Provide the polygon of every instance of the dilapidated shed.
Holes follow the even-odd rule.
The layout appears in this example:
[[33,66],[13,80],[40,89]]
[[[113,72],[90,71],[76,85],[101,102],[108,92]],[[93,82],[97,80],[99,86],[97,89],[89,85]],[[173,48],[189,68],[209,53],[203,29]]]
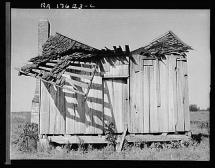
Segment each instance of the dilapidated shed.
[[[41,23],[38,31],[46,34],[47,39],[43,40],[41,52],[38,57],[30,58],[29,63],[19,69],[19,75],[31,76],[38,79],[39,94],[38,119],[40,135],[45,135],[49,140],[61,143],[77,143],[81,139],[87,143],[105,143],[104,136],[105,128],[108,123],[113,123],[116,135],[122,135],[123,132],[132,135],[176,134],[180,133],[184,134],[190,132],[190,124],[188,94],[187,58],[186,53],[192,48],[183,42],[171,31],[156,39],[146,46],[130,52],[127,44],[124,50],[120,47],[113,46],[112,50],[107,48],[103,49],[97,49],[77,41],[58,33],[49,37],[49,25],[47,21],[43,21],[42,26],[42,31],[40,31]],[[41,35],[39,32],[39,40]]]

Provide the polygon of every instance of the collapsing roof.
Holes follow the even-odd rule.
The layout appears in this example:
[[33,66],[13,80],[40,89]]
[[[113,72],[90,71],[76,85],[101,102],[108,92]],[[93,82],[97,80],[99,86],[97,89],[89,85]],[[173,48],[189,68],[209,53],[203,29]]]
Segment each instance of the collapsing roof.
[[[114,51],[107,48],[100,50],[84,44],[72,39],[62,35],[60,33],[56,33],[55,35],[48,38],[48,39],[42,47],[43,47],[42,55],[29,59],[29,63],[19,69],[19,75],[23,75],[30,76],[37,78],[54,85],[61,87],[66,88],[65,84],[65,80],[70,83],[73,87],[68,89],[86,96],[89,91],[90,86],[99,64],[100,64],[105,60],[116,59],[120,60],[120,59],[130,55],[129,48],[126,44],[124,52],[120,46],[118,48],[114,46]],[[161,58],[167,55],[172,54],[177,55],[186,56],[185,52],[187,52],[192,48],[183,42],[171,31],[170,31],[165,34],[159,38],[153,41],[149,45],[140,48],[131,52],[133,54],[138,54],[146,56]],[[76,87],[79,86],[87,88],[85,93],[82,92]],[[90,81],[88,82],[84,82],[80,79],[84,77]],[[70,75],[70,79],[66,78],[65,75],[66,74]],[[79,73],[82,72],[82,75]]]
[[[30,76],[41,79],[41,80],[51,84],[71,90],[77,93],[82,94],[86,96],[89,91],[90,86],[99,64],[112,58],[117,59],[117,58],[129,56],[129,48],[126,44],[124,52],[120,46],[118,48],[114,46],[114,51],[107,48],[100,50],[89,46],[72,39],[64,36],[58,33],[55,34],[55,35],[48,38],[48,39],[42,47],[43,48],[42,55],[29,59],[29,63],[17,70],[19,71],[19,75],[23,75]],[[80,86],[88,89],[85,93],[81,92],[76,86]],[[65,86],[65,82],[69,82],[73,87],[69,88]],[[84,82],[80,80],[83,77],[89,80],[89,82]],[[70,75],[71,79],[65,78],[65,74]]]

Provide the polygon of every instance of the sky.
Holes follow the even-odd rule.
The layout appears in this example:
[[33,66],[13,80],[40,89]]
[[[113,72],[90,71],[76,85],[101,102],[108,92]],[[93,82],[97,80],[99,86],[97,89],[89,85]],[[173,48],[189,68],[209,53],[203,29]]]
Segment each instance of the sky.
[[210,79],[210,10],[182,10],[164,9],[160,10],[142,9],[71,9],[12,9],[11,10],[11,111],[31,111],[31,102],[35,91],[36,81],[34,78],[23,76],[18,76],[18,72],[13,68],[22,66],[31,58],[37,56],[38,50],[38,20],[45,19],[49,20],[51,29],[51,34],[58,32],[64,35],[91,46],[100,49],[105,47],[112,48],[112,46],[122,46],[129,45],[131,51],[146,45],[154,39],[171,30],[183,41],[189,45],[194,49],[187,54],[188,64],[189,100],[190,104],[196,104],[201,108],[205,108],[209,107]]

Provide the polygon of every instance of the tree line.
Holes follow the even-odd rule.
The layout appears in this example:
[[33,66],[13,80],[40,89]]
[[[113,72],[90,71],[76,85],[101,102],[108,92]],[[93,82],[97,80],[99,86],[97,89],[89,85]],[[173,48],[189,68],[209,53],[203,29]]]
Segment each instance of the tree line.
[[190,104],[189,106],[189,110],[193,112],[200,111],[200,110],[203,111],[208,111],[211,109],[209,107],[205,109],[202,109],[195,104]]

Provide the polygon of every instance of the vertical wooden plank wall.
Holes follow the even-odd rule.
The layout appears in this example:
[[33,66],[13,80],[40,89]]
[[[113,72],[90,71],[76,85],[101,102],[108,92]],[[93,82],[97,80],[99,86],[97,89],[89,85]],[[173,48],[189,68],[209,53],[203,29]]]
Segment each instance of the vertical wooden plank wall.
[[176,71],[177,75],[176,80],[177,84],[176,87],[177,103],[177,118],[176,131],[184,131],[184,118],[183,101],[183,82],[184,84],[183,66],[182,61],[177,61],[177,73]]
[[[141,56],[135,58],[138,65],[131,63],[130,76],[130,104],[131,114],[129,127],[129,131],[135,133],[145,133],[168,132],[174,132],[177,119],[175,113],[177,112],[176,109],[176,73],[175,69],[176,63],[176,57],[172,55],[171,56],[167,56],[167,58],[161,61],[156,60],[148,58]],[[141,65],[141,61],[143,62]]]
[[49,128],[49,133],[52,134],[64,134],[65,132],[65,113],[64,106],[61,105],[65,103],[63,103],[62,100],[64,100],[64,94],[63,94],[61,89],[52,85],[50,86],[49,99],[49,113],[50,117]]
[[104,110],[105,122],[113,122],[114,126],[115,125],[117,133],[122,133],[124,130],[125,123],[126,121],[125,116],[127,116],[126,111],[127,113],[126,105],[126,101],[127,95],[124,94],[126,94],[127,86],[127,79],[122,79],[124,78],[120,79],[104,79],[104,88],[106,93],[104,95],[104,104],[108,104],[109,107],[104,107]]
[[123,113],[124,111],[123,118],[123,122],[124,124],[123,129],[128,128],[129,120],[129,115],[130,117],[129,112],[129,79],[127,78],[125,79],[126,85],[122,85],[124,86],[122,91],[123,95],[123,102],[124,100],[123,107]]
[[188,77],[187,64],[187,60],[185,61],[183,61],[184,78],[184,109],[185,125],[185,131],[190,131],[190,118],[189,103],[189,96],[188,91],[189,93],[188,84]]
[[174,110],[175,112],[174,105],[174,89],[173,91],[174,86],[173,86],[175,82],[174,83],[175,77],[175,63],[176,61],[174,55],[170,55],[166,56],[168,57],[168,73],[167,71],[168,75],[168,110],[169,114],[168,115],[169,117],[168,132],[174,132],[175,130],[175,121]]
[[104,127],[106,127],[106,123],[107,125],[110,121],[111,122],[115,124],[115,121],[113,117],[112,116],[113,112],[112,101],[111,93],[112,93],[111,89],[112,88],[108,89],[109,88],[107,80],[103,79],[103,107],[104,115],[103,113],[104,120],[103,118],[104,122],[103,120],[104,124]]
[[[102,96],[102,77],[98,75],[94,76],[86,101],[83,95],[76,94],[72,92],[68,95],[66,97],[67,102],[66,103],[66,109],[67,113],[66,120],[66,133],[69,134],[99,134],[103,133],[103,117]],[[81,79],[81,80],[86,82],[87,79]],[[68,90],[67,93],[69,92]]]
[[74,134],[76,130],[76,112],[75,110],[78,103],[76,97],[75,93],[71,91],[64,89],[63,90],[65,93],[65,106],[66,110],[65,108],[66,114],[66,134]]
[[65,93],[64,93],[62,88],[57,88],[58,90],[58,96],[57,103],[59,107],[59,109],[61,109],[60,113],[58,113],[58,121],[56,122],[59,122],[57,129],[58,130],[60,131],[58,132],[65,133],[66,133],[66,117],[65,102]]
[[116,77],[114,76],[118,77],[123,76],[128,76],[128,64],[121,64],[123,65],[119,64],[121,65],[115,65],[115,67],[111,66],[108,68],[110,70],[108,71],[103,75],[106,77],[110,76],[111,77]]
[[58,110],[57,108],[55,104],[56,104],[57,95],[57,91],[56,86],[55,88],[52,84],[49,89],[50,89],[49,92],[50,90],[49,95],[49,107],[50,105],[49,110],[50,119],[49,126],[49,132],[50,134],[54,134],[57,133],[56,127],[57,121],[56,123]]
[[130,103],[129,118],[128,131],[132,133],[140,133],[144,131],[144,126],[143,101],[143,91],[144,87],[143,82],[144,82],[143,73],[143,63],[142,56],[138,55],[133,55],[135,62],[136,63],[130,62],[130,78],[129,76],[130,84]]
[[85,104],[85,110],[84,108],[86,115],[87,123],[91,123],[86,125],[87,128],[85,132],[87,135],[88,133],[95,134],[102,134],[103,132],[103,106],[102,93],[103,95],[102,88],[102,77],[98,75],[95,75],[91,85],[91,88],[88,94],[88,97]]
[[157,100],[156,83],[156,75],[157,67],[156,60],[151,60],[152,64],[152,66],[149,66],[150,72],[150,76],[149,81],[150,87],[149,91],[150,90],[149,96],[150,106],[150,131],[151,133],[155,133],[159,131],[158,117],[157,112]]
[[64,134],[65,132],[65,119],[64,100],[63,102],[64,95],[61,89],[53,86],[49,86],[49,85],[43,82],[42,81],[41,88],[41,98],[40,117],[40,133],[43,134]]
[[123,125],[122,120],[123,110],[122,112],[123,108],[122,93],[123,86],[120,80],[121,79],[113,79],[109,82],[111,82],[112,88],[113,89],[112,92],[113,102],[112,100],[113,107],[113,111],[114,115],[113,116],[115,119],[117,131],[118,133],[123,132],[123,127],[122,127]]
[[[76,94],[76,98],[78,105],[77,111],[82,115],[80,117],[81,119],[79,123],[73,123],[76,125],[75,132],[77,132],[77,134],[88,134],[86,133],[92,134],[94,133],[94,129],[93,127],[94,123],[94,119],[93,117],[94,113],[93,108],[93,100],[89,99],[91,98],[92,91],[90,90],[89,89],[88,97],[85,101],[84,96]],[[87,79],[82,78],[79,80],[85,82],[89,83],[90,82],[89,79]],[[82,67],[90,68],[92,66],[82,65]],[[80,74],[86,75],[86,72],[81,71]],[[86,93],[87,88],[82,88],[82,90]]]
[[47,84],[48,83],[41,82],[41,98],[40,113],[39,117],[40,121],[39,119],[40,127],[40,134],[48,134],[49,132],[49,124],[50,118],[49,113],[50,115],[49,110],[49,88]]
[[[128,124],[128,129],[130,133],[154,133],[159,132],[190,131],[190,122],[188,98],[187,65],[185,61],[176,61],[176,57],[173,55],[167,56],[167,59],[162,61],[154,60],[146,60],[141,56],[137,55],[136,59],[137,65],[133,63],[130,64],[130,110],[128,111],[126,106],[128,102],[128,84],[124,78],[120,79],[111,78],[103,79],[98,75],[94,77],[87,99],[84,102],[84,97],[67,90],[53,87],[54,86],[48,87],[42,81],[41,90],[40,124],[40,134],[103,134],[104,121],[111,121],[115,123],[118,133],[122,133],[126,124]],[[125,76],[128,72],[128,65],[120,66],[123,70],[122,75],[118,64],[115,72],[112,66],[107,74],[110,75],[120,75]]]
[[167,106],[168,104],[167,100],[168,96],[168,88],[167,71],[168,61],[167,59],[165,60],[159,61],[160,73],[160,89],[161,101],[161,105],[160,110],[158,114],[159,122],[159,132],[168,132],[168,128],[169,118],[168,110]]
[[150,62],[153,60],[144,60],[143,63],[143,72],[144,72],[142,77],[143,79],[143,85],[144,87],[142,95],[143,94],[143,118],[144,122],[143,120],[144,126],[144,133],[149,133],[150,131],[150,66],[149,68]]

